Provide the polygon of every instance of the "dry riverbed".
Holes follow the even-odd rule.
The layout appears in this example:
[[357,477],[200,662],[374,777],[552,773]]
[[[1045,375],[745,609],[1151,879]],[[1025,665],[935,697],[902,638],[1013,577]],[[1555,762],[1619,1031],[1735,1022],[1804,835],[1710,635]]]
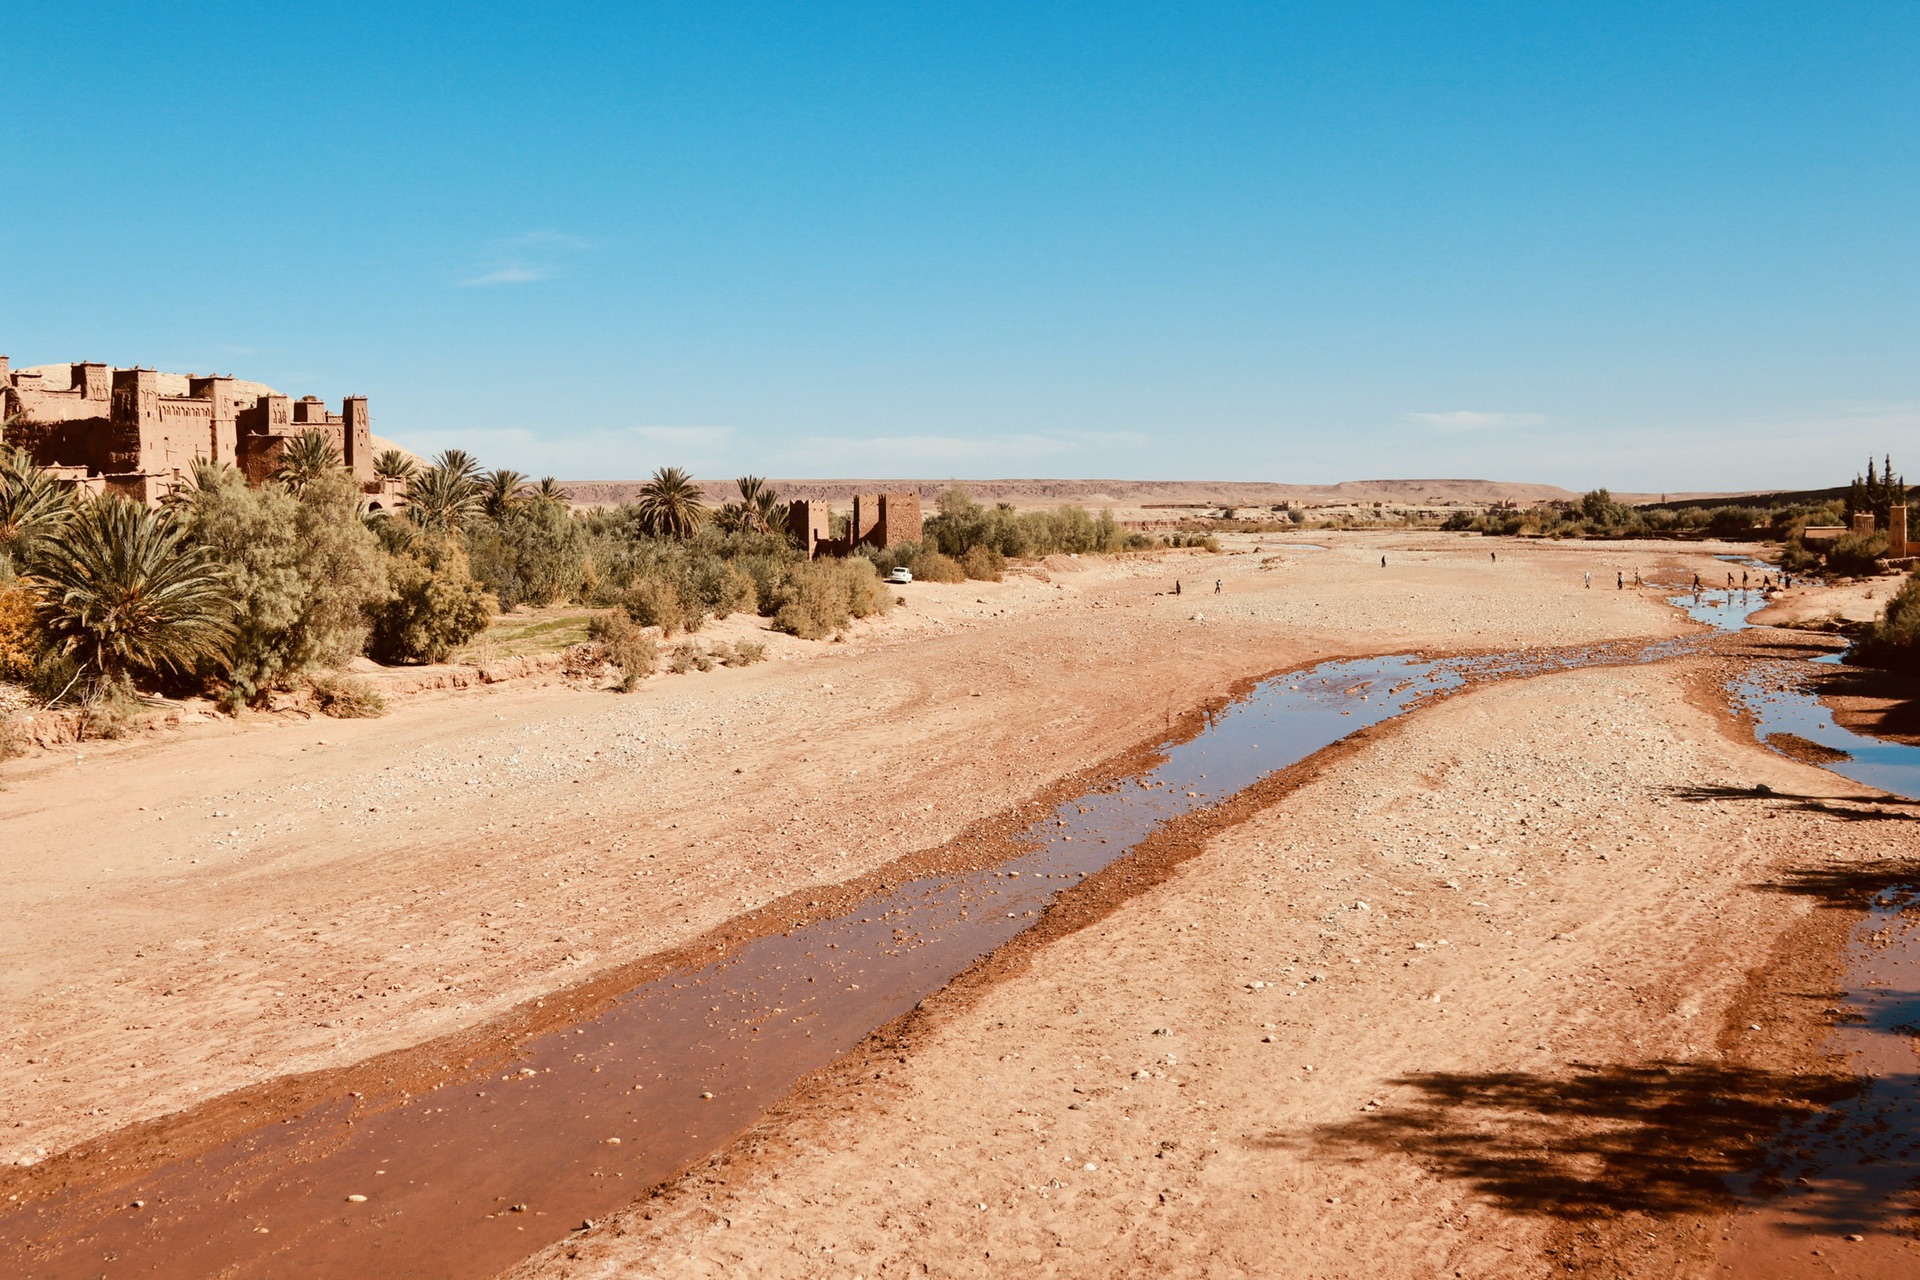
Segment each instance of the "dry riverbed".
[[[1373,736],[1100,921],[935,997],[882,1066],[858,1057],[812,1085],[718,1165],[529,1264],[527,1274],[1451,1274],[1538,1274],[1549,1250],[1578,1249],[1542,1175],[1517,1154],[1530,1132],[1584,1123],[1542,1101],[1580,1075],[1729,1062],[1723,1027],[1749,982],[1809,907],[1754,888],[1780,863],[1830,855],[1840,821],[1803,807],[1730,798],[1718,788],[1859,790],[1753,747],[1722,722],[1703,675],[1680,663],[1538,678],[1464,695]],[[630,697],[528,681],[406,698],[382,721],[210,726],[154,742],[39,757],[0,768],[0,961],[7,1095],[0,1102],[0,1193],[20,1195],[46,1157],[87,1138],[296,1071],[342,1065],[472,1027],[547,993],[689,942],[767,903],[828,888],[923,849],[1141,741],[1243,679],[1345,653],[1474,651],[1677,634],[1688,626],[1652,592],[1615,591],[1613,573],[1712,567],[1694,548],[1514,544],[1430,534],[1337,537],[1326,552],[1245,538],[1226,554],[1056,563],[1004,583],[909,587],[909,607],[835,645],[780,644],[765,666],[654,680]],[[1893,824],[1853,823],[1839,856],[1882,854]],[[1489,1079],[1512,1082],[1495,1111],[1463,1095]],[[1520,1136],[1472,1156],[1486,1127]]]

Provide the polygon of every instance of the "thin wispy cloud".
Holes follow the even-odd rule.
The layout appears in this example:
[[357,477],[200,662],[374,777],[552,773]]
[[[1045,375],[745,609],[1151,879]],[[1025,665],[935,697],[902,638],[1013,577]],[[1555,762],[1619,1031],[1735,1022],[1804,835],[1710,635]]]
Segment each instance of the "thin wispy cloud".
[[1443,412],[1413,412],[1405,415],[1409,422],[1450,433],[1491,431],[1518,429],[1542,425],[1548,420],[1545,415],[1534,413],[1455,410]]
[[475,273],[458,282],[463,288],[534,283],[551,279],[562,272],[574,257],[598,247],[595,243],[582,237],[549,230],[541,230],[490,242],[483,249]]

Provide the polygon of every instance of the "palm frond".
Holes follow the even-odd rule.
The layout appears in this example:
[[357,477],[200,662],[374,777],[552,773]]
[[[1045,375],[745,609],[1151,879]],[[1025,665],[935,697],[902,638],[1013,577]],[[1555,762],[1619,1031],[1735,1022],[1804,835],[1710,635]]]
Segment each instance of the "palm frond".
[[709,515],[701,488],[688,473],[678,467],[661,467],[642,487],[636,506],[643,525],[656,536],[684,539],[692,536]]
[[438,533],[455,533],[484,511],[484,499],[473,479],[439,464],[418,472],[408,481],[406,515],[420,530]]
[[235,633],[230,576],[206,549],[184,541],[184,529],[169,513],[144,508],[111,496],[85,505],[46,547],[31,575],[46,625],[57,646],[82,668],[112,682],[135,674],[186,673],[203,660],[223,656]]
[[341,456],[324,434],[316,430],[308,430],[282,444],[277,465],[272,477],[297,493],[313,480],[341,465]]
[[41,542],[57,533],[74,515],[74,501],[69,488],[37,465],[26,451],[0,446],[0,552],[20,566],[29,563]]
[[383,451],[374,458],[373,473],[377,479],[403,481],[411,478],[418,470],[418,462],[400,449],[389,449]]

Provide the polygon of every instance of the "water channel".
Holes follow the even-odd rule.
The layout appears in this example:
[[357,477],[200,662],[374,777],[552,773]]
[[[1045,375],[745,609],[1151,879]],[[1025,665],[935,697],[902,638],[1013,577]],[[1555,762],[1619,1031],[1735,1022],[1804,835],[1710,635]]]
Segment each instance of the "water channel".
[[[1699,637],[1438,661],[1411,655],[1336,661],[1269,679],[1215,713],[1191,736],[1161,743],[1147,768],[1066,801],[1021,833],[1014,858],[983,871],[908,881],[839,915],[741,945],[722,961],[641,984],[586,1021],[529,1037],[514,1050],[409,1098],[374,1102],[341,1092],[305,1113],[133,1178],[101,1179],[0,1212],[0,1271],[23,1277],[485,1277],[617,1208],[749,1126],[802,1077],[834,1059],[1036,920],[1059,892],[1127,853],[1167,821],[1206,808],[1364,728],[1477,682],[1596,665],[1654,661],[1698,648]],[[1706,591],[1674,602],[1720,629],[1738,628],[1759,599]],[[1811,715],[1780,694],[1767,715]]]

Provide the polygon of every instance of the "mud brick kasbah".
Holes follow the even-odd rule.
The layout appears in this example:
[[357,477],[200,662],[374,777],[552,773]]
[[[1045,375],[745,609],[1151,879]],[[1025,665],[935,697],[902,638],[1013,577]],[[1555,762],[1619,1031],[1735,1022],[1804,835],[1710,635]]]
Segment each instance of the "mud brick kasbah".
[[220,375],[173,374],[145,368],[115,368],[94,361],[11,370],[7,356],[0,355],[0,443],[25,450],[38,465],[86,491],[115,493],[142,503],[156,504],[202,460],[233,464],[256,484],[273,471],[286,442],[312,430],[322,433],[376,504],[390,496],[373,475],[374,448],[367,397],[347,396],[336,414],[313,395],[296,400],[267,386]]
[[811,556],[845,555],[862,546],[884,549],[905,542],[918,542],[922,533],[922,509],[918,491],[854,495],[847,537],[839,540],[832,537],[830,508],[827,502],[799,499],[788,503],[788,532]]

